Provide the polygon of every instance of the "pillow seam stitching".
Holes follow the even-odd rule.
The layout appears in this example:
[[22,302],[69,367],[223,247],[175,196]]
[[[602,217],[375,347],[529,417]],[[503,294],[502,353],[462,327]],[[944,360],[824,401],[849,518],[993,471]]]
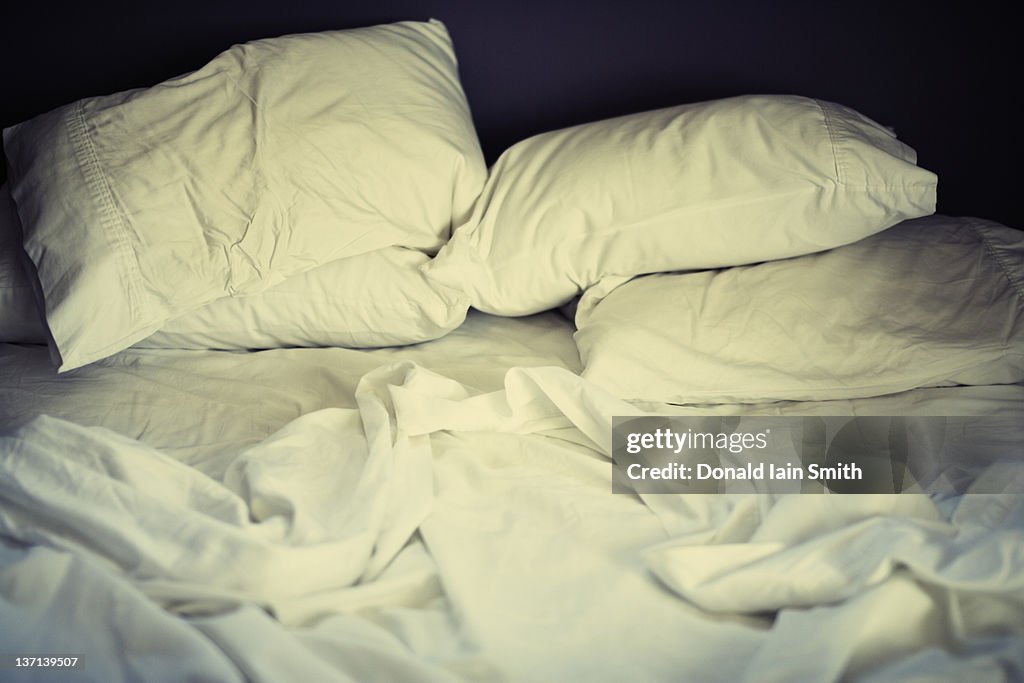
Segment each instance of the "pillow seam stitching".
[[836,182],[840,185],[845,185],[846,183],[837,138],[838,131],[835,128],[829,110],[822,101],[815,99],[814,102],[821,112],[833,155],[833,159],[836,175]]
[[968,220],[967,224],[978,237],[982,244],[985,251],[996,263],[1004,277],[1014,290],[1019,300],[1024,302],[1024,284],[1014,276],[1012,269],[1003,257],[992,243],[983,226],[977,220]]
[[132,251],[127,242],[127,228],[117,208],[112,193],[85,119],[84,101],[80,101],[72,108],[68,119],[69,135],[91,196],[98,202],[102,218],[101,225],[120,265],[119,276],[127,296],[130,313],[137,318],[145,318],[148,311],[143,301],[138,284],[141,277],[137,262],[132,259]]

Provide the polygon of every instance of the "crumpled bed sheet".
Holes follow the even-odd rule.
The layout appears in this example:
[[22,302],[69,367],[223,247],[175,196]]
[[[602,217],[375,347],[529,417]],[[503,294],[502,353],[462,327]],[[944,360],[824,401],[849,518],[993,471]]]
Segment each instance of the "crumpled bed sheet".
[[[660,681],[1017,680],[1024,676],[1024,501],[1018,494],[978,494],[937,502],[925,496],[611,495],[608,415],[639,415],[645,408],[616,400],[562,367],[510,369],[501,390],[484,392],[405,361],[370,370],[357,385],[354,407],[322,409],[300,417],[258,444],[188,464],[128,437],[50,417],[37,417],[0,439],[0,622],[5,652],[80,654],[86,663],[74,681]],[[1019,491],[1024,465],[1007,462],[982,475]],[[45,680],[24,669],[4,671],[4,680]]]

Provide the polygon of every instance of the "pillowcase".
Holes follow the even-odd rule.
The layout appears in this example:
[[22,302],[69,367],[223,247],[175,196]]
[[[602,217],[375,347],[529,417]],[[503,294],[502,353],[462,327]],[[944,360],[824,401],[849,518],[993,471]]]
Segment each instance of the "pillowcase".
[[158,331],[134,346],[150,348],[259,349],[285,347],[336,346],[359,348],[405,345],[431,340],[445,335],[463,322],[469,307],[467,298],[461,292],[430,283],[419,269],[430,257],[418,251],[397,247],[388,248],[335,261],[293,277],[259,294],[220,299],[168,322]]
[[466,290],[474,307],[495,314],[524,315],[555,307],[607,276],[721,267],[781,258],[818,251],[857,240],[906,219],[934,212],[936,175],[915,166],[916,154],[886,129],[854,111],[838,105],[795,96],[744,96],[626,116],[535,136],[511,147],[496,161],[470,222],[456,233],[426,270],[433,279]]
[[[469,301],[459,292],[429,282],[419,269],[430,257],[418,251],[397,247],[387,248],[332,262],[295,276],[257,295],[222,298],[167,322],[160,330],[134,346],[149,348],[245,349],[297,346],[341,346],[355,348],[407,345],[437,338],[458,327],[465,318]],[[0,342],[48,343],[47,331],[37,306],[20,241],[17,215],[6,184],[0,185]]]
[[781,400],[823,400],[873,396],[921,387],[954,384],[987,385],[1024,380],[1024,233],[989,221],[935,216],[908,221],[870,238],[823,253],[731,269],[643,276],[615,288],[598,301],[597,289],[584,295],[577,310],[577,343],[585,366],[582,376],[624,398],[676,403],[727,403]]
[[25,257],[21,244],[21,232],[16,212],[7,183],[0,185],[0,342],[33,343],[46,343],[46,334],[23,261]]
[[199,70],[150,88],[79,101],[3,131],[11,189],[23,225],[25,250],[36,266],[61,372],[106,356],[149,336],[167,320],[224,296],[256,293],[320,264],[395,245],[435,252],[468,215],[487,175],[446,28],[438,21],[271,38],[232,47]]

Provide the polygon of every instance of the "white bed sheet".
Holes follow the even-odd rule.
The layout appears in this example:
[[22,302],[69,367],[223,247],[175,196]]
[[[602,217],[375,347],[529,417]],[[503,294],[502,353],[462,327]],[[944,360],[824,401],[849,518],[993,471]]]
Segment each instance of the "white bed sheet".
[[326,407],[355,408],[354,392],[360,378],[373,368],[406,359],[483,391],[499,389],[508,368],[552,365],[578,372],[581,366],[570,327],[562,316],[551,313],[516,319],[498,317],[471,311],[465,323],[447,336],[430,343],[366,351],[340,348],[277,349],[254,352],[206,351],[134,348],[69,373],[57,374],[44,346],[0,344],[0,430],[12,427],[43,413],[85,425],[103,426],[189,461],[256,443],[299,416]]
[[[74,680],[435,681],[650,681],[1011,680],[1024,671],[1024,505],[1020,495],[971,495],[939,502],[924,496],[639,496],[610,494],[609,415],[642,412],[844,414],[1024,414],[1024,386],[941,388],[866,400],[701,408],[627,405],[581,380],[568,326],[555,315],[509,320],[474,315],[467,328],[440,342],[390,351],[296,350],[251,354],[133,351],[56,381],[41,368],[38,348],[3,347],[4,421],[21,426],[0,442],[0,623],[5,651],[79,653],[87,664]],[[1009,490],[1021,490],[1020,463],[987,474]],[[37,680],[15,670],[11,680]]]

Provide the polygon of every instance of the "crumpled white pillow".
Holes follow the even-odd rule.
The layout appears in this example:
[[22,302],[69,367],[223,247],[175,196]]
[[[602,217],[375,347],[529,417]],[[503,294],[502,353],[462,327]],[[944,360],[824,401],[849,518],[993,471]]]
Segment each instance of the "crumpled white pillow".
[[[285,347],[336,346],[359,348],[406,345],[435,339],[458,327],[465,318],[469,305],[465,294],[428,281],[419,268],[431,257],[421,252],[400,247],[391,247],[338,260],[292,277],[260,293],[248,296],[224,297],[165,323],[160,330],[134,345],[149,348],[230,349],[259,349]],[[25,264],[15,209],[6,184],[0,185],[0,342],[47,343],[48,337]]]
[[495,163],[469,223],[459,229],[426,270],[431,278],[468,293],[475,308],[499,315],[524,315],[559,306],[605,277],[688,269],[714,268],[795,256],[848,243],[904,220],[935,211],[936,176],[916,166],[916,153],[883,127],[844,106],[795,96],[756,95],[692,104],[616,118],[537,135],[513,146]]
[[257,293],[294,275],[331,261],[398,245],[433,253],[446,241],[453,226],[466,219],[487,175],[447,31],[439,21],[401,23],[354,30],[286,36],[236,45],[196,71],[149,88],[82,100],[4,130],[10,185],[24,231],[24,247],[36,268],[61,372],[117,352],[151,334],[170,319],[224,296]]
[[824,400],[874,396],[928,386],[1001,384],[1024,381],[1024,232],[981,219],[933,216],[908,221],[858,242],[821,253],[729,269],[647,275],[614,287],[595,287],[583,296],[576,311],[576,340],[584,365],[583,376],[622,398],[677,403],[735,403],[780,400]]
[[261,293],[249,296],[225,297],[167,322],[155,333],[134,345],[149,348],[251,349],[328,346],[363,348],[406,345],[439,338],[459,326],[468,312],[468,299],[460,292],[428,281],[419,268],[431,258],[419,251],[396,247],[387,248],[331,262],[290,278]]

